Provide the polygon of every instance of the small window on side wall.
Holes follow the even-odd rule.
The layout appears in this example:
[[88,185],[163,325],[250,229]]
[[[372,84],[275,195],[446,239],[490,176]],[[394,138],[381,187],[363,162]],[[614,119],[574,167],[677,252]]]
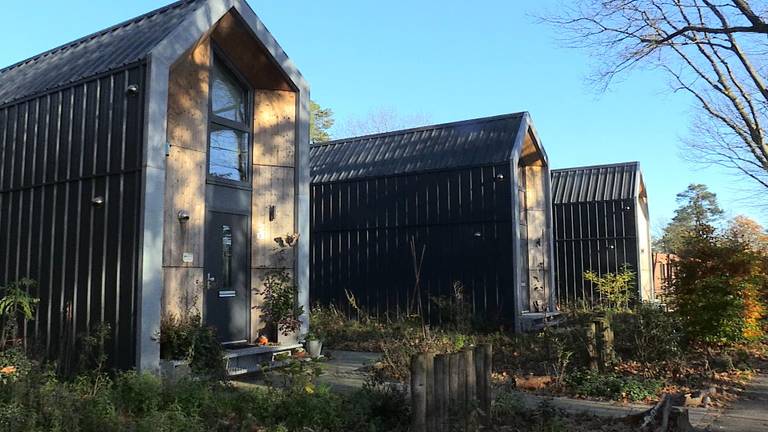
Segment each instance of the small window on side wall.
[[248,179],[248,171],[250,144],[250,128],[248,120],[248,105],[249,95],[245,86],[239,81],[234,73],[219,59],[214,59],[211,76],[210,95],[208,172],[209,178],[231,182],[246,183]]

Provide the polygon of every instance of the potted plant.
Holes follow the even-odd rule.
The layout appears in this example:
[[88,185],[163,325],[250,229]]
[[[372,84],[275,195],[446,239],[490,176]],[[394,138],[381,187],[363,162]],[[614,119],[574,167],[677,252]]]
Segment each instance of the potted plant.
[[169,314],[162,317],[160,334],[161,362],[161,375],[172,382],[177,381],[192,374],[199,376],[206,376],[214,378],[220,378],[226,375],[226,366],[223,356],[223,349],[216,336],[215,331],[212,327],[204,325],[199,314],[180,315]]
[[309,329],[305,337],[305,347],[310,357],[316,359],[321,355],[324,337],[323,332],[323,328],[318,319],[319,315],[315,313],[315,310],[311,310],[309,318]]
[[262,320],[267,323],[264,330],[274,329],[277,334],[275,339],[279,339],[279,335],[288,336],[298,331],[301,324],[299,319],[304,313],[304,309],[297,301],[297,289],[290,274],[284,270],[275,270],[267,273],[263,280],[263,289],[257,292],[264,297],[259,307]]
[[323,343],[321,339],[318,334],[314,330],[310,329],[306,336],[305,344],[308,353],[311,358],[315,359],[320,357],[322,351],[322,347]]

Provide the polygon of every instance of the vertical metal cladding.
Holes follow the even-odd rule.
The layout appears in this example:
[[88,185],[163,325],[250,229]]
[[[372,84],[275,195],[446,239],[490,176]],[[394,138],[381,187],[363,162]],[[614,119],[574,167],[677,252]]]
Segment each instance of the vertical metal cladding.
[[612,200],[580,203],[558,204],[553,205],[555,237],[556,279],[561,302],[591,301],[599,298],[599,294],[593,284],[584,280],[583,272],[592,271],[598,274],[619,272],[624,265],[628,265],[631,270],[637,272],[638,266],[637,248],[636,207],[633,200]]
[[[139,212],[144,108],[143,93],[146,69],[141,63],[54,91],[0,107],[0,285],[29,277],[39,282],[38,291],[30,294],[41,299],[35,319],[25,324],[26,336],[49,357],[56,358],[63,352],[77,352],[81,336],[93,331],[99,324],[108,324],[111,330],[108,350],[113,366],[129,369],[134,363],[135,314],[140,216]],[[137,85],[141,92],[127,92],[128,85]]]
[[340,181],[313,183],[311,187],[311,210],[310,291],[313,303],[334,304],[350,314],[355,314],[346,300],[346,291],[352,292],[361,308],[379,316],[405,313],[414,302],[414,262],[410,242],[415,241],[417,256],[425,246],[420,288],[422,309],[432,321],[437,319],[431,297],[451,294],[453,283],[459,281],[464,285],[466,298],[472,305],[475,312],[497,320],[511,320],[514,316],[512,201],[510,183],[499,179],[510,179],[509,163],[442,170]]
[[637,206],[639,167],[637,162],[614,164],[552,170],[553,208],[553,219],[555,243],[556,282],[561,302],[570,303],[583,301],[590,302],[599,298],[600,294],[593,284],[584,280],[584,272],[592,271],[600,275],[617,272],[626,265],[637,274],[639,269],[638,248]]

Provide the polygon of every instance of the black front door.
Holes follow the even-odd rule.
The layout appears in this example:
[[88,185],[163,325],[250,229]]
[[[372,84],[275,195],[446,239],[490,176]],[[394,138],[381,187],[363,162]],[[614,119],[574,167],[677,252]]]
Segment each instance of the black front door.
[[205,322],[216,328],[219,340],[224,343],[236,343],[247,342],[248,336],[247,332],[249,311],[248,254],[248,216],[209,211],[206,223],[205,254],[205,275],[207,279],[204,310]]

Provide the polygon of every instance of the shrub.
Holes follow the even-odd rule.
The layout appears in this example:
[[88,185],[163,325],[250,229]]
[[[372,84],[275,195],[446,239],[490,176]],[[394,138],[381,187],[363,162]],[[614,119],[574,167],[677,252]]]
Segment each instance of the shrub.
[[161,405],[163,389],[163,383],[158,377],[147,374],[142,374],[135,372],[127,372],[118,376],[115,382],[113,390],[116,404],[120,410],[128,414],[136,416],[141,416],[158,410]]
[[625,360],[633,360],[644,363],[669,361],[682,356],[684,349],[684,333],[679,318],[673,313],[667,312],[656,305],[644,303],[637,305],[633,310],[612,314],[611,319],[611,324],[614,331],[614,350]]
[[491,405],[491,416],[495,422],[500,422],[506,419],[520,415],[525,409],[525,407],[519,393],[515,390],[513,386],[505,386],[500,388]]
[[21,348],[11,348],[4,350],[0,350],[0,384],[4,384],[16,381],[23,378],[31,371],[33,364],[27,357]]
[[318,387],[316,391],[310,393],[304,392],[300,393],[296,392],[283,393],[278,397],[275,405],[272,410],[273,414],[279,417],[276,424],[284,425],[288,430],[299,431],[309,428],[316,430],[344,430],[343,426],[347,417],[344,413],[344,400],[339,395],[332,393],[325,387]]
[[188,314],[178,315],[170,313],[163,315],[161,321],[160,340],[161,358],[168,360],[176,360],[187,359],[190,355],[191,348],[194,342],[194,335],[198,326],[200,326],[201,318],[199,314]]
[[92,395],[87,395],[80,400],[79,406],[78,417],[79,430],[86,432],[86,431],[99,432],[107,430],[118,430],[119,421],[116,409],[109,392],[103,391]]
[[497,333],[490,335],[476,337],[476,343],[490,343],[493,347],[493,364],[495,370],[519,373],[532,373],[540,375],[554,375],[560,382],[572,368],[585,367],[588,363],[588,357],[585,333],[581,325],[555,327],[548,327],[538,333],[512,334]]
[[0,349],[4,349],[7,343],[16,343],[18,336],[18,324],[20,320],[32,320],[34,316],[34,311],[39,301],[28,293],[37,287],[37,283],[33,280],[29,279],[22,279],[18,281],[9,283],[7,287],[0,287],[2,294],[0,298]]
[[279,332],[284,335],[288,335],[297,331],[300,327],[299,317],[304,314],[303,306],[299,305],[297,299],[298,291],[289,273],[283,270],[268,272],[264,278],[263,283],[264,289],[257,292],[264,298],[258,307],[261,311],[263,320],[268,323],[275,326]]
[[453,283],[453,291],[451,295],[443,296],[435,296],[431,297],[431,301],[435,304],[440,325],[444,328],[459,331],[471,331],[473,323],[473,317],[471,305],[466,301],[464,285],[461,282],[457,281]]
[[25,407],[20,402],[12,402],[12,403],[0,405],[0,430],[12,432],[17,431],[24,431],[31,430],[34,423],[30,417]]
[[381,351],[380,342],[387,338],[397,329],[387,326],[376,320],[364,318],[357,320],[349,319],[333,305],[325,307],[317,305],[312,308],[310,320],[310,330],[320,338],[326,347],[345,350],[358,351]]
[[355,392],[350,396],[349,415],[346,425],[347,430],[365,432],[396,432],[409,430],[410,422],[410,401],[405,392],[391,387],[384,386],[366,385],[360,390]]
[[693,341],[707,345],[729,345],[744,341],[756,340],[762,337],[761,320],[765,315],[765,306],[761,297],[768,287],[768,274],[765,257],[750,249],[748,245],[740,241],[717,236],[714,228],[705,224],[700,224],[686,237],[677,262],[677,275],[673,285],[673,305],[683,321],[687,333]]
[[197,416],[186,411],[176,404],[172,404],[163,411],[155,411],[142,418],[137,422],[135,430],[138,432],[175,432],[179,431],[190,432],[202,432],[206,430],[203,422]]
[[491,417],[494,426],[501,426],[512,427],[508,430],[519,430],[543,432],[563,432],[570,430],[563,421],[562,414],[549,400],[542,400],[535,409],[527,408],[520,398],[519,394],[509,387],[502,387],[491,406]]
[[204,325],[199,314],[191,314],[179,316],[170,314],[163,317],[161,324],[160,340],[161,352],[161,359],[188,360],[192,371],[198,375],[218,379],[226,377],[226,368],[223,356],[224,352],[213,327]]
[[639,379],[632,377],[624,376],[613,373],[607,373],[588,370],[582,370],[571,374],[566,378],[566,382],[571,391],[579,395],[620,400],[626,399],[632,401],[638,401],[650,398],[656,396],[663,386],[663,381],[651,379]]
[[621,270],[615,273],[606,273],[599,275],[591,271],[584,272],[584,279],[596,285],[600,296],[600,302],[603,307],[612,310],[626,310],[636,282],[636,274],[630,270],[629,265],[624,265]]

